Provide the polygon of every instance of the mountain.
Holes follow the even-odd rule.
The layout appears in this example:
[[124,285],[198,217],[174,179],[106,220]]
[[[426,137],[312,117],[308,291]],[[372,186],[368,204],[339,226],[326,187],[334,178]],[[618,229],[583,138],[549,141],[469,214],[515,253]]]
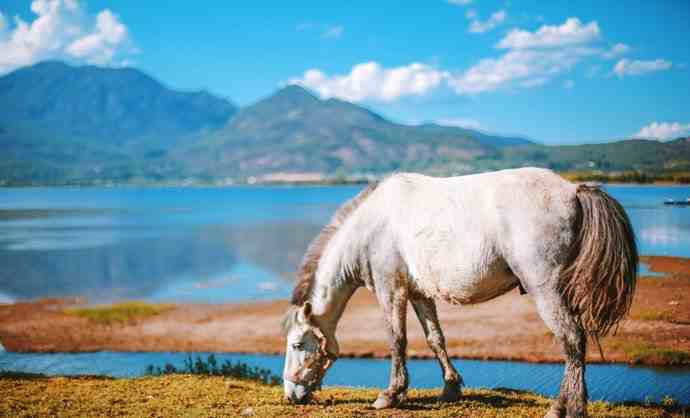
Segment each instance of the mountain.
[[0,78],[0,122],[4,125],[16,125],[31,126],[65,137],[87,139],[112,144],[141,140],[159,140],[157,145],[167,148],[180,138],[213,130],[224,125],[236,111],[236,107],[227,100],[216,97],[204,91],[196,92],[180,92],[169,89],[142,72],[131,68],[104,68],[93,66],[74,67],[58,61],[49,61],[20,69]]
[[637,139],[601,144],[562,146],[544,146],[522,138],[497,136],[463,128],[426,124],[415,126],[397,124],[363,107],[337,99],[320,99],[300,86],[288,86],[250,106],[238,109],[230,102],[206,92],[181,92],[170,89],[138,70],[125,68],[117,69],[88,66],[75,67],[59,62],[45,62],[17,70],[0,78],[0,184],[96,184],[102,182],[181,182],[191,179],[210,181],[229,178],[242,181],[251,176],[280,176],[284,173],[316,173],[327,178],[360,173],[379,175],[396,170],[417,171],[437,175],[452,175],[523,166],[539,166],[561,171],[690,171],[690,138],[665,142]]
[[3,152],[0,162],[0,183],[17,184],[79,182],[103,179],[126,181],[138,177],[160,179],[181,168],[160,162],[151,165],[151,160],[161,159],[172,148],[186,142],[192,142],[225,124],[238,109],[231,102],[204,92],[180,92],[172,90],[140,71],[129,68],[104,68],[93,66],[74,67],[58,61],[48,61],[19,69],[0,78],[0,146]]
[[559,171],[590,171],[594,170],[606,172],[617,171],[631,171],[636,170],[648,172],[673,171],[685,171],[690,170],[690,138],[680,138],[665,142],[643,139],[631,139],[599,144],[566,145],[554,146],[532,145],[521,147],[511,147],[503,150],[501,166],[508,162],[515,166],[534,165],[547,167]]
[[525,140],[494,137],[465,129],[433,125],[411,126],[396,124],[365,108],[337,99],[321,100],[302,87],[291,85],[280,90],[271,96],[239,111],[226,126],[205,139],[177,152],[176,157],[191,164],[198,174],[239,176],[254,175],[275,172],[314,172],[333,173],[372,172],[379,173],[394,170],[427,170],[431,167],[439,168],[451,164],[459,166],[472,160],[499,156],[498,148],[508,145],[531,143]]

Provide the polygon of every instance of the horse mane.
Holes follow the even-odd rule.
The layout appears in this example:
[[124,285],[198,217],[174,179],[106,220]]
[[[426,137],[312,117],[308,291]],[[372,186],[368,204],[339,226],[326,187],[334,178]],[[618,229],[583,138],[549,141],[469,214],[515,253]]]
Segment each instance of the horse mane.
[[356,196],[345,203],[336,211],[330,221],[310,244],[303,258],[297,274],[297,281],[292,293],[291,302],[292,305],[301,306],[307,301],[311,293],[315,279],[315,275],[322,255],[326,247],[331,239],[348,218],[366,199],[378,186],[380,182],[372,182]]

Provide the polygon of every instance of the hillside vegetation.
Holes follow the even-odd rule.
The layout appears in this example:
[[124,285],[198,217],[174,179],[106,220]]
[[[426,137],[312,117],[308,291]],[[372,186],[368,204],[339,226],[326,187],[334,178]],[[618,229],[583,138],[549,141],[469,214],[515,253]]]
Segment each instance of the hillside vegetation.
[[682,138],[668,142],[634,139],[602,144],[563,146],[544,146],[523,138],[492,135],[469,129],[428,124],[412,126],[395,123],[363,107],[337,99],[322,100],[299,86],[287,86],[255,104],[238,109],[229,101],[206,92],[181,92],[169,89],[151,77],[133,68],[111,69],[91,66],[73,67],[60,62],[45,62],[17,70],[0,78],[0,145],[4,149],[0,161],[0,185],[136,183],[183,183],[245,182],[252,176],[260,181],[289,173],[311,174],[311,178],[323,180],[378,176],[393,171],[415,171],[438,175],[462,174],[524,166],[539,166],[561,171],[595,172],[601,175],[623,171],[670,175],[690,170],[690,139]]

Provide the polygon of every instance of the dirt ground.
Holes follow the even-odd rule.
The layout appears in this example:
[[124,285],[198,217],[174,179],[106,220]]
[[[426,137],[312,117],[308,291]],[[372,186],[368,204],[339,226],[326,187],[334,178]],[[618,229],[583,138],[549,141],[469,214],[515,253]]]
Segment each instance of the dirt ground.
[[[280,327],[281,319],[287,307],[287,301],[277,301],[221,305],[183,304],[154,317],[117,324],[101,324],[65,313],[65,308],[84,302],[79,300],[54,299],[0,306],[0,342],[8,351],[27,352],[76,352],[106,350],[123,351],[194,351],[280,353],[285,349]],[[606,337],[602,342],[607,361],[652,364],[690,364],[690,259],[667,257],[642,257],[652,271],[666,273],[665,277],[640,278],[631,314],[620,326],[616,335]],[[560,348],[539,317],[530,295],[520,295],[516,289],[503,296],[483,304],[468,306],[454,306],[439,302],[439,314],[446,337],[449,355],[458,358],[519,360],[534,362],[561,362]],[[389,351],[381,311],[372,295],[365,289],[360,289],[350,302],[340,323],[337,334],[343,357],[386,357]],[[408,310],[408,356],[420,358],[434,357],[431,350],[427,348],[422,331],[412,309]],[[601,362],[598,351],[591,345],[588,355],[590,361]]]

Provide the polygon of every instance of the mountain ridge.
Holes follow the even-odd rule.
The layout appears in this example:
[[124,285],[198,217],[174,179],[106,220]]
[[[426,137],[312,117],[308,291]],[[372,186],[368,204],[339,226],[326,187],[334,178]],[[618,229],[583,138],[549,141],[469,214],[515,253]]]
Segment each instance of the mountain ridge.
[[51,184],[115,182],[184,182],[190,180],[212,182],[227,179],[241,182],[253,176],[270,176],[276,173],[317,173],[323,178],[357,175],[382,175],[391,171],[416,171],[434,175],[454,175],[530,165],[550,168],[559,171],[629,171],[690,170],[690,139],[665,142],[635,139],[598,144],[547,146],[516,136],[499,136],[460,127],[451,127],[430,123],[413,126],[396,123],[367,108],[335,98],[323,99],[300,86],[288,85],[251,105],[239,108],[227,100],[206,91],[184,92],[170,89],[151,76],[132,68],[113,69],[91,66],[76,67],[60,62],[50,61],[19,69],[0,78],[0,144],[4,151],[0,164],[0,184]]

